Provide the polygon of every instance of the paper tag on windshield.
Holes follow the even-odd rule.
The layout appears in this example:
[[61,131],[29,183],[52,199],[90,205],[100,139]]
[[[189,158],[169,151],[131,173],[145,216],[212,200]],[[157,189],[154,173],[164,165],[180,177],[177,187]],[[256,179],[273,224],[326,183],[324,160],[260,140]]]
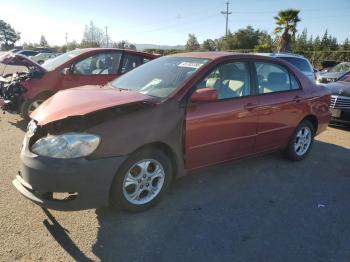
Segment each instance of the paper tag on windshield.
[[194,68],[197,69],[199,68],[204,64],[200,63],[195,63],[187,62],[183,62],[179,64],[178,67]]

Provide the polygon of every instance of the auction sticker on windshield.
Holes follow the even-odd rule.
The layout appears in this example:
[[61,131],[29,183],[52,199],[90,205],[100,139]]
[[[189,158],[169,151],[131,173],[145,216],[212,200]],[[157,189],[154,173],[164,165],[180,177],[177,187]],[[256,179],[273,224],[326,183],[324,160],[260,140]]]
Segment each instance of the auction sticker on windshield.
[[183,62],[179,64],[178,67],[194,68],[196,69],[200,68],[203,64],[204,63],[195,63],[187,62]]

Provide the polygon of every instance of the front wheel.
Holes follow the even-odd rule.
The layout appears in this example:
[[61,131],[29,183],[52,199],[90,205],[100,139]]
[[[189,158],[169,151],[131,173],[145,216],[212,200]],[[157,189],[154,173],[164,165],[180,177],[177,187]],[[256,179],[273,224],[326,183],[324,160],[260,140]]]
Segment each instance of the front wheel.
[[170,184],[172,177],[172,169],[171,162],[165,154],[158,150],[142,150],[133,154],[123,165],[118,172],[113,182],[111,190],[111,202],[115,207],[134,212],[142,211],[156,204],[161,198]]
[[309,152],[312,146],[314,139],[314,128],[311,122],[306,120],[300,123],[296,129],[290,141],[286,150],[286,157],[292,160],[297,161],[301,160],[305,158]]
[[25,100],[22,105],[21,108],[20,115],[21,113],[22,118],[29,122],[31,118],[30,117],[31,113],[39,107],[49,96],[45,95],[41,95],[33,99]]

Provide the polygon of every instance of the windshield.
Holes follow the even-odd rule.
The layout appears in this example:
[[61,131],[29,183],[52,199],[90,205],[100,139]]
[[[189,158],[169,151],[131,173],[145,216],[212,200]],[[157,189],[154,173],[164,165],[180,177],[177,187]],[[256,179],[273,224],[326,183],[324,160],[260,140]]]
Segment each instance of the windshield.
[[330,72],[345,72],[350,71],[350,63],[341,63],[333,67],[328,71]]
[[81,54],[84,50],[80,49],[78,49],[60,55],[52,59],[45,61],[41,66],[46,69],[46,70],[51,71],[55,69],[61,65],[65,63],[71,59]]
[[135,91],[152,96],[163,98],[167,97],[182,84],[201,67],[208,62],[208,59],[185,57],[161,57],[145,64],[133,70],[112,82],[112,87],[117,88],[126,89]]
[[313,71],[308,62],[304,59],[297,58],[291,57],[279,57],[279,58],[284,60],[292,64],[296,67],[301,71],[306,72],[313,72]]
[[348,73],[344,75],[337,80],[339,81],[346,82],[350,82],[350,73]]

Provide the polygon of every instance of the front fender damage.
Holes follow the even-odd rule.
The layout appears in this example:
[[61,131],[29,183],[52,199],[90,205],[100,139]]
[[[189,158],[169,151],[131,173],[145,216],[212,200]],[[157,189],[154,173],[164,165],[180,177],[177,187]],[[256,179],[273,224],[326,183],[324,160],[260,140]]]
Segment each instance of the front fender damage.
[[71,116],[64,119],[48,123],[38,127],[36,134],[30,140],[31,145],[40,138],[49,134],[54,135],[61,134],[67,132],[85,132],[101,136],[101,143],[94,153],[87,158],[92,159],[96,159],[129,155],[136,150],[147,145],[160,144],[166,145],[172,151],[174,159],[177,164],[178,174],[184,174],[184,123],[185,109],[180,107],[178,102],[174,100],[169,100],[159,104],[155,104],[147,102],[139,102],[131,104],[123,105],[92,112],[82,116]]

